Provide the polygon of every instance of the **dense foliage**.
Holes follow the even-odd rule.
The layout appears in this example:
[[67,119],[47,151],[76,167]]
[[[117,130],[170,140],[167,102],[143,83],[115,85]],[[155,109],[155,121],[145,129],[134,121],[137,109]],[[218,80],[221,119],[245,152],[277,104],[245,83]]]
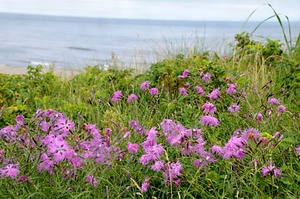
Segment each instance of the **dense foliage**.
[[252,40],[249,34],[243,33],[235,36],[234,54],[223,57],[209,52],[198,53],[191,56],[178,55],[153,64],[145,73],[135,74],[133,70],[100,69],[96,66],[90,66],[69,80],[54,75],[52,70],[43,74],[41,66],[33,67],[29,65],[27,75],[12,75],[0,74],[0,167],[0,195],[5,198],[182,198],[300,198],[300,126],[299,69],[299,58],[295,56],[300,42],[296,42],[293,52],[286,52],[281,41],[268,40],[264,43]]

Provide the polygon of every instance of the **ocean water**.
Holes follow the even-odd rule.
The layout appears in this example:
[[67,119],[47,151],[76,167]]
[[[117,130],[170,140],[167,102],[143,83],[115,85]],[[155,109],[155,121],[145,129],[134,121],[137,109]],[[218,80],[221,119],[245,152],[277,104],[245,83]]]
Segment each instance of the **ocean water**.
[[[53,65],[57,68],[66,68],[81,69],[89,65],[98,65],[102,66],[111,64],[113,57],[128,66],[134,64],[138,66],[140,62],[150,64],[170,54],[179,53],[190,50],[195,48],[199,50],[215,50],[225,54],[229,43],[233,42],[234,35],[246,31],[251,32],[260,22],[249,22],[245,24],[245,21],[236,22],[212,21],[180,21],[146,20],[114,19],[47,16],[0,13],[0,64],[21,67],[40,64],[46,66]],[[267,22],[261,26],[254,35],[272,39],[283,39],[283,35],[280,27],[277,22]],[[300,31],[300,22],[292,22],[292,35],[295,39]]]

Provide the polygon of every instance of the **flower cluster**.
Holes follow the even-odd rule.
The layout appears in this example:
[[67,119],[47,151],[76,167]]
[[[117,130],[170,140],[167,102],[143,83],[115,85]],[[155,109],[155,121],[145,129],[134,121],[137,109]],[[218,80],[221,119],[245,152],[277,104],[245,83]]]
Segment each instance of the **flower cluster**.
[[[59,168],[64,165],[65,177],[67,178],[76,176],[76,170],[83,169],[88,159],[95,161],[95,163],[105,165],[110,165],[112,159],[119,156],[120,150],[114,147],[110,141],[110,129],[106,129],[106,135],[102,136],[96,126],[97,125],[87,124],[85,126],[85,135],[82,140],[78,137],[75,144],[70,138],[75,130],[75,124],[61,113],[53,110],[45,110],[45,111],[38,109],[33,118],[36,126],[38,130],[41,134],[33,137],[25,128],[25,124],[24,117],[20,116],[16,118],[17,123],[14,127],[8,126],[0,130],[1,139],[5,140],[6,142],[13,143],[20,145],[23,147],[34,148],[38,150],[40,154],[37,158],[37,171],[39,172],[48,171],[51,175],[55,172],[55,168]],[[19,163],[7,159],[3,162],[4,150],[0,150],[0,167],[2,162],[3,166],[0,169],[0,177],[7,177],[16,178],[20,172]],[[87,177],[87,182],[91,183],[93,186],[97,186],[97,179],[89,174]],[[136,146],[134,144],[131,148],[131,152],[137,152]],[[127,132],[122,139],[127,137],[131,134]],[[18,134],[18,130],[22,130],[22,134]]]
[[281,173],[281,169],[275,167],[273,161],[272,163],[270,160],[269,165],[266,166],[261,169],[262,176],[273,175],[274,177],[278,177]]

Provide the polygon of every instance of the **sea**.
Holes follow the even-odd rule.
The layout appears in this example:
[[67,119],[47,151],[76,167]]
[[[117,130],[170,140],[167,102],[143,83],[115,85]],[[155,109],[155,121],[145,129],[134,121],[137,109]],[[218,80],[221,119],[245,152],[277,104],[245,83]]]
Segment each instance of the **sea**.
[[[89,18],[79,17],[51,16],[20,14],[4,13],[0,13],[0,64],[18,67],[26,67],[29,65],[35,66],[40,64],[46,67],[53,66],[60,69],[82,69],[90,65],[94,66],[107,67],[117,64],[123,67],[146,67],[159,60],[178,54],[186,54],[197,51],[201,52],[206,51],[213,51],[225,56],[230,51],[231,47],[234,43],[234,36],[244,31],[251,33],[260,23],[260,21],[250,21],[246,22],[246,18],[239,21],[192,21],[158,20],[131,19]],[[259,40],[274,39],[283,41],[283,35],[281,27],[277,21],[267,21],[261,25],[253,34],[253,39]],[[290,22],[292,40],[296,40],[300,30],[300,21]],[[288,27],[287,22],[283,20],[283,24],[288,35]]]

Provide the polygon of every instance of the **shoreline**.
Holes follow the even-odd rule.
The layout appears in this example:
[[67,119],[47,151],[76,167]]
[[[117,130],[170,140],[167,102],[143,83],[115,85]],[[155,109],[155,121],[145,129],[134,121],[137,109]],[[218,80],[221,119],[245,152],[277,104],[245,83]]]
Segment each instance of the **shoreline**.
[[[27,67],[22,67],[8,66],[4,64],[0,64],[0,74],[17,75],[22,75],[27,73]],[[70,79],[79,73],[79,71],[75,70],[65,69],[67,70],[61,69],[55,69],[54,67],[54,74],[65,78],[68,79]],[[45,68],[44,67],[43,72],[46,72],[50,70],[46,68]]]

